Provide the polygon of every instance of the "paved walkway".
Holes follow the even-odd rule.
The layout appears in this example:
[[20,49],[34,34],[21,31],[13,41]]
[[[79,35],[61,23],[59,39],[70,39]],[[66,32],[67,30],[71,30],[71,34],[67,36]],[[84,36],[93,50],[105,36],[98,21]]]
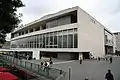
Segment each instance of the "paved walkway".
[[[105,74],[106,74],[108,69],[111,69],[113,74],[115,78],[115,80],[120,80],[120,57],[115,57],[113,58],[113,62],[111,65],[110,63],[103,60],[99,61],[93,60],[85,60],[84,59],[83,64],[79,64],[79,61],[77,60],[73,60],[69,61],[61,60],[53,59],[53,63],[55,63],[51,66],[54,68],[62,69],[63,70],[67,72],[68,72],[68,68],[71,67],[72,71],[71,76],[71,80],[84,80],[85,77],[89,77],[89,80],[105,80]],[[30,60],[30,62],[37,63],[35,64],[40,64],[41,60]]]
[[113,63],[111,64],[108,62],[101,60],[103,61],[88,60],[83,61],[83,64],[79,64],[79,61],[74,61],[70,62],[63,64],[65,63],[57,64],[53,64],[53,66],[51,67],[59,68],[67,72],[68,72],[68,68],[71,67],[72,71],[71,76],[71,80],[84,80],[85,77],[89,77],[89,80],[105,80],[105,78],[104,78],[106,73],[108,69],[111,69],[113,74],[115,78],[115,80],[120,80],[120,57],[116,57],[114,58],[113,59]]

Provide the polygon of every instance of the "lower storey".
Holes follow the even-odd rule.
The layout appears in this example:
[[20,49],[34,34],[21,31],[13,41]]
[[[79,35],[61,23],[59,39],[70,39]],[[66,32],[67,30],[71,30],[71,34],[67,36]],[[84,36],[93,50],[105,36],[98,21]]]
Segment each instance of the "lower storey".
[[13,55],[17,58],[31,59],[41,59],[41,57],[46,57],[50,58],[50,57],[64,60],[74,60],[87,59],[93,58],[91,54],[89,53],[91,52],[54,52],[40,51],[15,51],[10,53],[15,54]]

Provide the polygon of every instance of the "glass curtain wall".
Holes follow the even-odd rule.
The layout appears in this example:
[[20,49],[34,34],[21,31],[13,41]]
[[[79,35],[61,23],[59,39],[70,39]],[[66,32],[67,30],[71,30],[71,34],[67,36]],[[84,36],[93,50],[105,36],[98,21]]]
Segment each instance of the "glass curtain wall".
[[77,28],[73,28],[73,29],[64,30],[58,31],[47,33],[37,35],[24,38],[12,41],[11,44],[11,48],[77,48],[78,46],[78,41]]

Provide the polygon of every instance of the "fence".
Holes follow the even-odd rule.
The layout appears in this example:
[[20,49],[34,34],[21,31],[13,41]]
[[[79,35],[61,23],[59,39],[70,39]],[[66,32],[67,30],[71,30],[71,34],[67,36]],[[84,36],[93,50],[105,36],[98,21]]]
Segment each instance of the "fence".
[[58,69],[46,67],[33,63],[28,62],[23,60],[18,59],[11,56],[2,55],[2,58],[8,61],[8,62],[12,62],[11,63],[19,66],[26,69],[36,73],[44,76],[53,80],[66,80],[66,76],[65,78],[66,75],[66,72],[63,71]]

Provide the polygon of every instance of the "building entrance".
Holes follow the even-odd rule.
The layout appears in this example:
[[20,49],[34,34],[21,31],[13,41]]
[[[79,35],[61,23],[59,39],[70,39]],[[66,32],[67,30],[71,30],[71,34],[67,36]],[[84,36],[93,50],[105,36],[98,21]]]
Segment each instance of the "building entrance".
[[56,52],[45,52],[41,51],[40,54],[41,52],[40,57],[50,57],[57,58],[57,54],[58,55]]
[[27,59],[31,60],[32,58],[32,52],[19,51],[15,51],[14,54],[15,59],[16,58],[23,59]]
[[106,56],[108,54],[113,54],[113,47],[111,46],[105,46],[105,52]]
[[90,59],[90,53],[88,52],[82,52],[83,54],[83,59]]

